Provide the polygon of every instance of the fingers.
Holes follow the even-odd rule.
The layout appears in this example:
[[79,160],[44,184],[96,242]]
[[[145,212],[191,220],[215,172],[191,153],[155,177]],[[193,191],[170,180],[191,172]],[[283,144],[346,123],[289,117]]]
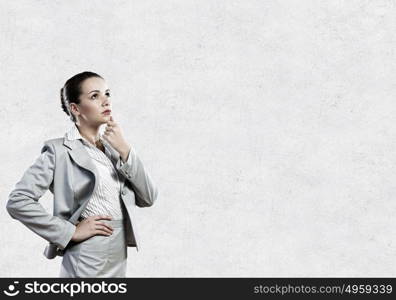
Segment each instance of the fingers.
[[113,133],[114,133],[114,129],[112,128],[106,128],[104,133],[106,134]]
[[107,215],[97,215],[93,217],[94,220],[98,220],[103,219],[111,220],[112,218],[111,216]]
[[101,222],[97,222],[99,223],[96,223],[96,225],[103,226],[105,227],[112,232],[113,230],[113,228],[109,225],[105,223]]
[[97,235],[102,235],[109,236],[113,233],[110,233],[106,231],[103,229],[96,229],[94,232],[94,236]]
[[109,227],[104,225],[98,224],[96,224],[95,227],[95,232],[100,231],[106,234],[107,235],[111,235],[113,232],[113,230],[109,229]]
[[108,121],[107,120],[107,124],[115,124],[114,119],[112,115],[110,115],[110,117]]
[[106,122],[108,126],[115,126],[113,127],[117,126],[117,123],[113,121],[112,117],[110,115],[110,120],[109,120]]
[[113,131],[105,131],[103,135],[103,136],[106,140],[111,137],[114,133]]
[[105,129],[104,133],[104,137],[105,135],[106,137],[116,133],[116,131],[114,127],[112,126],[107,126]]
[[111,235],[113,231],[113,228],[109,225],[104,222],[98,222],[100,220],[112,220],[112,217],[107,215],[98,215],[93,217],[93,220],[96,221],[95,224],[95,228],[94,226],[95,231],[99,231],[98,230],[107,235]]

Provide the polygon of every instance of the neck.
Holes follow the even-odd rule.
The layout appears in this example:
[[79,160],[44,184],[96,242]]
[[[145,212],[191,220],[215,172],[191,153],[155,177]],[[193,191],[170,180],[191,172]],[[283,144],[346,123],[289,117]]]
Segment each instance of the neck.
[[90,126],[86,125],[82,126],[81,124],[77,123],[76,124],[76,125],[81,135],[82,136],[87,140],[95,146],[99,139],[99,130],[100,126],[96,127],[97,126]]

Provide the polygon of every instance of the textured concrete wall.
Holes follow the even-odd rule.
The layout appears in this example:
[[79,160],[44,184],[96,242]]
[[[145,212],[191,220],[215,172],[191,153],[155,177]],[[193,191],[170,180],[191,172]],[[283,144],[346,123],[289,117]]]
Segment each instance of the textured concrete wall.
[[[10,217],[4,208],[8,194],[25,169],[35,160],[45,139],[62,136],[70,122],[60,108],[59,89],[68,77],[85,70],[92,70],[104,76],[113,92],[114,114],[131,143],[137,150],[159,188],[160,196],[156,205],[139,211],[141,249],[139,253],[129,248],[128,276],[243,276],[396,276],[396,185],[395,93],[396,89],[396,1],[376,1],[185,1],[4,1],[0,2],[0,59],[1,105],[0,192],[4,209],[0,211],[0,276],[58,276],[60,257],[49,261],[41,254],[47,242]],[[51,211],[51,195],[48,191],[40,202]]]

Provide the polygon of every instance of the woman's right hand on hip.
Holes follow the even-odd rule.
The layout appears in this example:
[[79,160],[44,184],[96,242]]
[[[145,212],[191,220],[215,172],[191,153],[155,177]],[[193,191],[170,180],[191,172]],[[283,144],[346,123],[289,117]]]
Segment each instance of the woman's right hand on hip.
[[112,234],[113,228],[109,225],[99,220],[103,219],[108,220],[112,220],[111,216],[97,215],[95,216],[91,216],[86,218],[80,222],[76,225],[76,229],[73,235],[71,240],[75,242],[80,242],[85,240],[95,235],[103,235],[108,236]]

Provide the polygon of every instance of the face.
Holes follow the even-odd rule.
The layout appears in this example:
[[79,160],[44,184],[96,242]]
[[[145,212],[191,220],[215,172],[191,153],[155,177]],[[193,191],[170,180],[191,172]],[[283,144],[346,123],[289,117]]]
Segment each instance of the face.
[[107,110],[112,110],[111,106],[110,91],[106,83],[102,78],[96,77],[92,77],[83,81],[81,87],[80,102],[79,104],[71,103],[71,109],[80,124],[84,124],[90,126],[99,126],[106,123],[110,118],[111,112],[107,114],[102,113]]

